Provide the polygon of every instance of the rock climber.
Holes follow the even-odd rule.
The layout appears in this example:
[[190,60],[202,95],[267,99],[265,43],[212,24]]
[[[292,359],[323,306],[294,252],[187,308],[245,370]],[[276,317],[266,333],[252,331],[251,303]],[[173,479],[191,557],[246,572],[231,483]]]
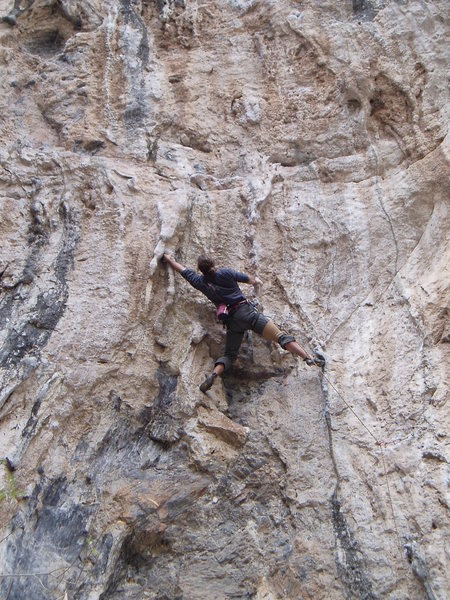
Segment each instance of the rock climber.
[[313,358],[296,342],[293,336],[283,332],[267,317],[261,313],[247,300],[239,287],[238,283],[245,283],[253,285],[263,284],[259,278],[227,268],[217,269],[213,260],[205,256],[199,256],[198,265],[201,275],[177,262],[172,256],[166,253],[163,257],[163,261],[190,283],[195,288],[200,291],[219,308],[219,313],[226,306],[224,323],[227,329],[224,355],[216,360],[214,370],[199,387],[204,394],[213,386],[215,379],[229,369],[237,357],[245,331],[250,329],[270,340],[279,343],[282,348],[302,358],[309,366],[314,365],[321,367],[325,364],[323,356],[316,352]]

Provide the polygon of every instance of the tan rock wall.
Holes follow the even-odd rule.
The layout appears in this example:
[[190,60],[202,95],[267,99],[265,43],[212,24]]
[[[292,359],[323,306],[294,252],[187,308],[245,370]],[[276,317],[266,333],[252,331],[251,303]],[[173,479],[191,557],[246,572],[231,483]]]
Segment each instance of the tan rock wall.
[[[448,109],[448,7],[446,2],[363,0],[343,2],[143,0],[0,0],[0,50],[0,237],[0,434],[1,594],[9,598],[173,598],[342,599],[346,598],[439,599],[447,598],[447,499],[449,226]],[[260,291],[245,287],[263,311],[309,349],[319,346],[328,358],[325,372],[309,367],[252,333],[247,336],[233,370],[204,397],[197,387],[223,349],[224,335],[207,300],[159,263],[165,249],[193,268],[200,252],[212,253],[220,264],[257,274],[265,282]]]

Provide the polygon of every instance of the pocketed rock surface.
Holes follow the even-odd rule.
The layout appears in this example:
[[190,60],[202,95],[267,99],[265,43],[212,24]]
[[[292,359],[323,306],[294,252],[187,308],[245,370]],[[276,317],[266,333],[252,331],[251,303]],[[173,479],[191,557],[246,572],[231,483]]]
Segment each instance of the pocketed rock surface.
[[[448,461],[449,285],[448,2],[369,0],[211,0],[0,0],[0,237],[0,596],[12,600],[211,600],[254,598],[258,600],[448,599]],[[319,347],[327,356],[326,370],[314,369],[250,332],[232,371],[203,396],[197,387],[223,350],[224,334],[207,299],[159,262],[165,249],[193,268],[200,253],[211,253],[219,264],[258,275],[265,284],[258,290],[242,285],[263,311],[309,350]]]

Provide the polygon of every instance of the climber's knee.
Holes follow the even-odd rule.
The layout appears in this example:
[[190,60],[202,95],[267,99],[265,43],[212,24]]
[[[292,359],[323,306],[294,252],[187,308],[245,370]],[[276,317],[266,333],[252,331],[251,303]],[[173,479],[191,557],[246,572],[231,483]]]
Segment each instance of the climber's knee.
[[273,322],[269,320],[265,326],[262,332],[262,336],[267,339],[272,340],[270,341],[277,342],[279,338],[279,337],[283,335],[283,333]]
[[236,357],[223,356],[223,357],[218,358],[215,363],[215,367],[216,366],[220,364],[223,365],[225,371],[229,370],[231,368],[232,364]]
[[280,333],[282,334],[278,337],[277,341],[283,349],[286,349],[287,344],[288,344],[295,341],[295,337],[291,335],[284,333]]
[[268,321],[264,328],[262,332],[263,337],[272,341],[279,343],[282,348],[285,349],[287,344],[291,342],[295,341],[294,336],[286,334],[279,329],[272,321]]

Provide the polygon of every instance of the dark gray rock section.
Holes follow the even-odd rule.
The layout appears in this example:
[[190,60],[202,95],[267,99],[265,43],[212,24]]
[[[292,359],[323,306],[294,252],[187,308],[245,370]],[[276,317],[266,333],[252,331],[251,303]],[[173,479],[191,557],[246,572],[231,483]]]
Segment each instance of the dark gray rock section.
[[145,425],[145,432],[152,440],[165,444],[169,444],[174,442],[180,438],[181,432],[181,421],[176,418],[176,390],[178,381],[178,377],[166,372],[161,366],[157,372],[157,377],[159,388],[158,394],[152,405],[146,407],[141,414],[141,420]]
[[[376,16],[378,12],[390,4],[392,0],[353,0],[352,6],[355,16],[360,19],[365,20],[373,20]],[[396,4],[405,4],[405,0],[393,0]]]
[[63,569],[51,574],[51,570],[61,566],[55,564],[54,559],[58,556],[65,561],[75,566],[86,542],[87,532],[86,528],[89,516],[94,511],[92,507],[79,505],[71,498],[76,497],[74,486],[68,484],[64,475],[52,481],[46,482],[44,476],[41,483],[37,485],[24,513],[19,513],[12,522],[13,533],[7,542],[5,571],[23,576],[0,581],[0,589],[3,597],[7,597],[11,600],[22,600],[26,598],[32,600],[47,600],[54,597],[57,585],[58,575],[62,575]]
[[341,579],[345,585],[348,593],[348,598],[357,598],[360,600],[376,600],[377,596],[375,596],[372,590],[372,585],[365,573],[361,556],[363,556],[341,510],[341,505],[337,497],[337,491],[335,491],[331,500],[331,506],[332,518],[335,535],[342,550],[345,556],[345,561],[342,562],[336,558],[336,565]]
[[59,211],[59,215],[63,229],[63,240],[61,248],[54,262],[54,268],[55,282],[52,287],[40,293],[34,305],[28,313],[17,318],[13,318],[13,311],[24,299],[30,295],[30,290],[24,290],[22,285],[30,280],[30,275],[38,261],[39,255],[45,243],[45,238],[44,234],[37,236],[35,231],[30,234],[34,236],[34,245],[22,276],[20,289],[7,290],[5,296],[0,305],[0,326],[9,328],[4,344],[0,349],[0,368],[9,369],[16,367],[27,355],[39,356],[40,351],[46,344],[65,310],[69,293],[68,289],[67,278],[68,273],[73,264],[73,257],[78,238],[78,234],[74,212],[67,208],[65,204],[61,203]]

